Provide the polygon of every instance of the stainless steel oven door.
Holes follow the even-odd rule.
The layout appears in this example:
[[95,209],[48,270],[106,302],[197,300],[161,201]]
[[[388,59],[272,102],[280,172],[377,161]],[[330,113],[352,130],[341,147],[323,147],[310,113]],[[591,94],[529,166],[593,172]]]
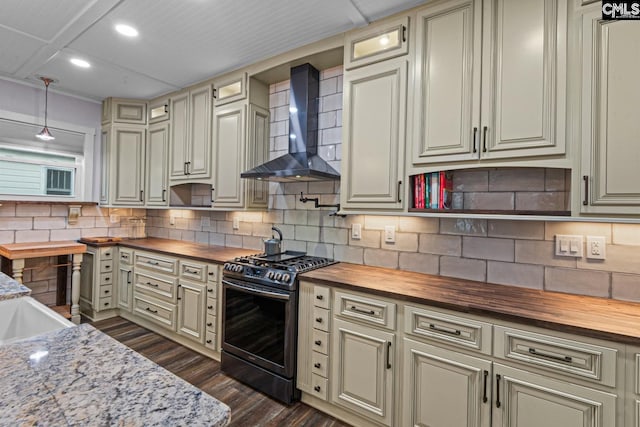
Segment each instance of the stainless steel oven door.
[[230,278],[223,278],[223,326],[222,349],[227,352],[284,377],[293,378],[295,373],[297,306],[297,293],[268,287]]

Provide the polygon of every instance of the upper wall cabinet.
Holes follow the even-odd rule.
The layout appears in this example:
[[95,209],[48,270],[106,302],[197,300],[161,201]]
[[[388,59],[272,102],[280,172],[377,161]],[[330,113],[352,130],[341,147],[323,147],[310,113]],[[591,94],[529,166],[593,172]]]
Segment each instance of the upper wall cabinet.
[[169,146],[169,122],[153,124],[149,126],[147,135],[146,158],[146,172],[145,199],[148,206],[168,206],[168,168]]
[[402,18],[380,24],[373,25],[362,30],[348,34],[345,38],[345,56],[344,61],[345,69],[349,69],[379,61],[407,54],[408,50],[407,34],[409,17],[402,17]]
[[406,120],[407,62],[406,58],[397,58],[344,73],[344,84],[343,160],[341,190],[341,203],[344,209],[399,209],[403,207],[401,189],[403,172]]
[[148,123],[151,124],[166,121],[170,119],[170,99],[165,97],[154,100],[148,102]]
[[558,155],[565,153],[567,1],[559,0],[455,0],[430,5],[418,11],[416,26],[416,94],[414,98],[414,129],[411,161],[414,166],[425,166],[434,162]]
[[582,171],[581,212],[586,213],[604,213],[637,214],[640,203],[640,177],[638,139],[640,132],[640,122],[637,115],[640,110],[640,87],[634,83],[640,74],[640,56],[639,52],[640,26],[638,22],[628,21],[602,21],[599,5],[583,16],[582,52],[583,75],[582,84]]
[[250,88],[245,99],[231,103],[215,109],[213,120],[214,173],[213,182],[213,207],[226,209],[239,208],[266,208],[268,199],[268,183],[239,178],[241,173],[266,161],[268,156],[269,132],[268,87],[264,84],[254,79],[249,79]]
[[141,206],[145,204],[144,193],[145,151],[145,144],[146,132],[145,127],[141,126],[122,124],[103,125],[102,132],[103,155],[107,154],[103,158],[103,190],[106,194],[101,194],[101,202],[111,205],[128,206]]
[[144,101],[139,101],[130,99],[108,98],[102,102],[102,124],[117,123],[138,124],[145,125],[147,122],[147,103]]
[[214,104],[217,106],[244,99],[246,98],[247,92],[246,86],[247,78],[246,73],[242,72],[217,82],[214,85]]
[[172,97],[171,103],[170,152],[170,181],[176,181],[187,180],[194,181],[211,179],[211,109],[212,89],[210,83],[181,93]]

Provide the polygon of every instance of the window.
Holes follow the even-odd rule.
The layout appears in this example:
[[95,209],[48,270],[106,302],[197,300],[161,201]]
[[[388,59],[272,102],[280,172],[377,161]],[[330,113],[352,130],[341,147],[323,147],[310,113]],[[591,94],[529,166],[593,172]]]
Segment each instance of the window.
[[46,168],[46,195],[73,195],[73,169]]

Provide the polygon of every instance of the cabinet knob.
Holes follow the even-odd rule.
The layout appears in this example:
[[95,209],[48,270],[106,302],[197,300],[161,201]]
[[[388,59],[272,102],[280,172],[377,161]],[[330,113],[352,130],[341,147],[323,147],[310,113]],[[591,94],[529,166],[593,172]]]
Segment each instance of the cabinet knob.
[[210,306],[206,306],[208,307],[206,308],[210,310],[214,308],[213,307],[212,305],[208,305]]
[[314,389],[316,392],[320,392],[321,391],[321,387],[318,385],[317,384],[314,388]]
[[316,299],[319,300],[323,300],[323,295],[316,295]]
[[207,325],[207,326],[211,327],[213,325],[212,322],[208,322]]
[[319,317],[315,319],[317,323],[322,323],[322,319],[323,318]]
[[319,369],[321,368],[321,364],[319,363],[315,363],[314,366],[315,368]]
[[319,346],[322,345],[322,341],[320,340],[316,340],[315,343],[315,345]]
[[206,340],[206,343],[210,344],[211,342],[212,344],[212,340],[208,339],[210,340]]

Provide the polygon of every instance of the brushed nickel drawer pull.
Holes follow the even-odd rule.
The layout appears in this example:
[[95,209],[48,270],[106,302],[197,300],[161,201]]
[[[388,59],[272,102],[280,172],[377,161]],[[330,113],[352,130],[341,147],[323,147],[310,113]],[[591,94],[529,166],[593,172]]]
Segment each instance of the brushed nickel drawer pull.
[[352,305],[350,308],[350,310],[358,313],[370,315],[374,315],[376,314],[374,310],[364,310]]
[[453,329],[451,330],[445,328],[439,327],[434,324],[429,324],[429,329],[430,329],[437,332],[444,333],[452,335],[460,336],[462,331]]
[[529,348],[528,351],[531,355],[538,356],[548,359],[562,362],[567,363],[572,363],[573,361],[572,357],[570,356],[558,356],[551,354],[544,353],[539,351],[534,348]]

